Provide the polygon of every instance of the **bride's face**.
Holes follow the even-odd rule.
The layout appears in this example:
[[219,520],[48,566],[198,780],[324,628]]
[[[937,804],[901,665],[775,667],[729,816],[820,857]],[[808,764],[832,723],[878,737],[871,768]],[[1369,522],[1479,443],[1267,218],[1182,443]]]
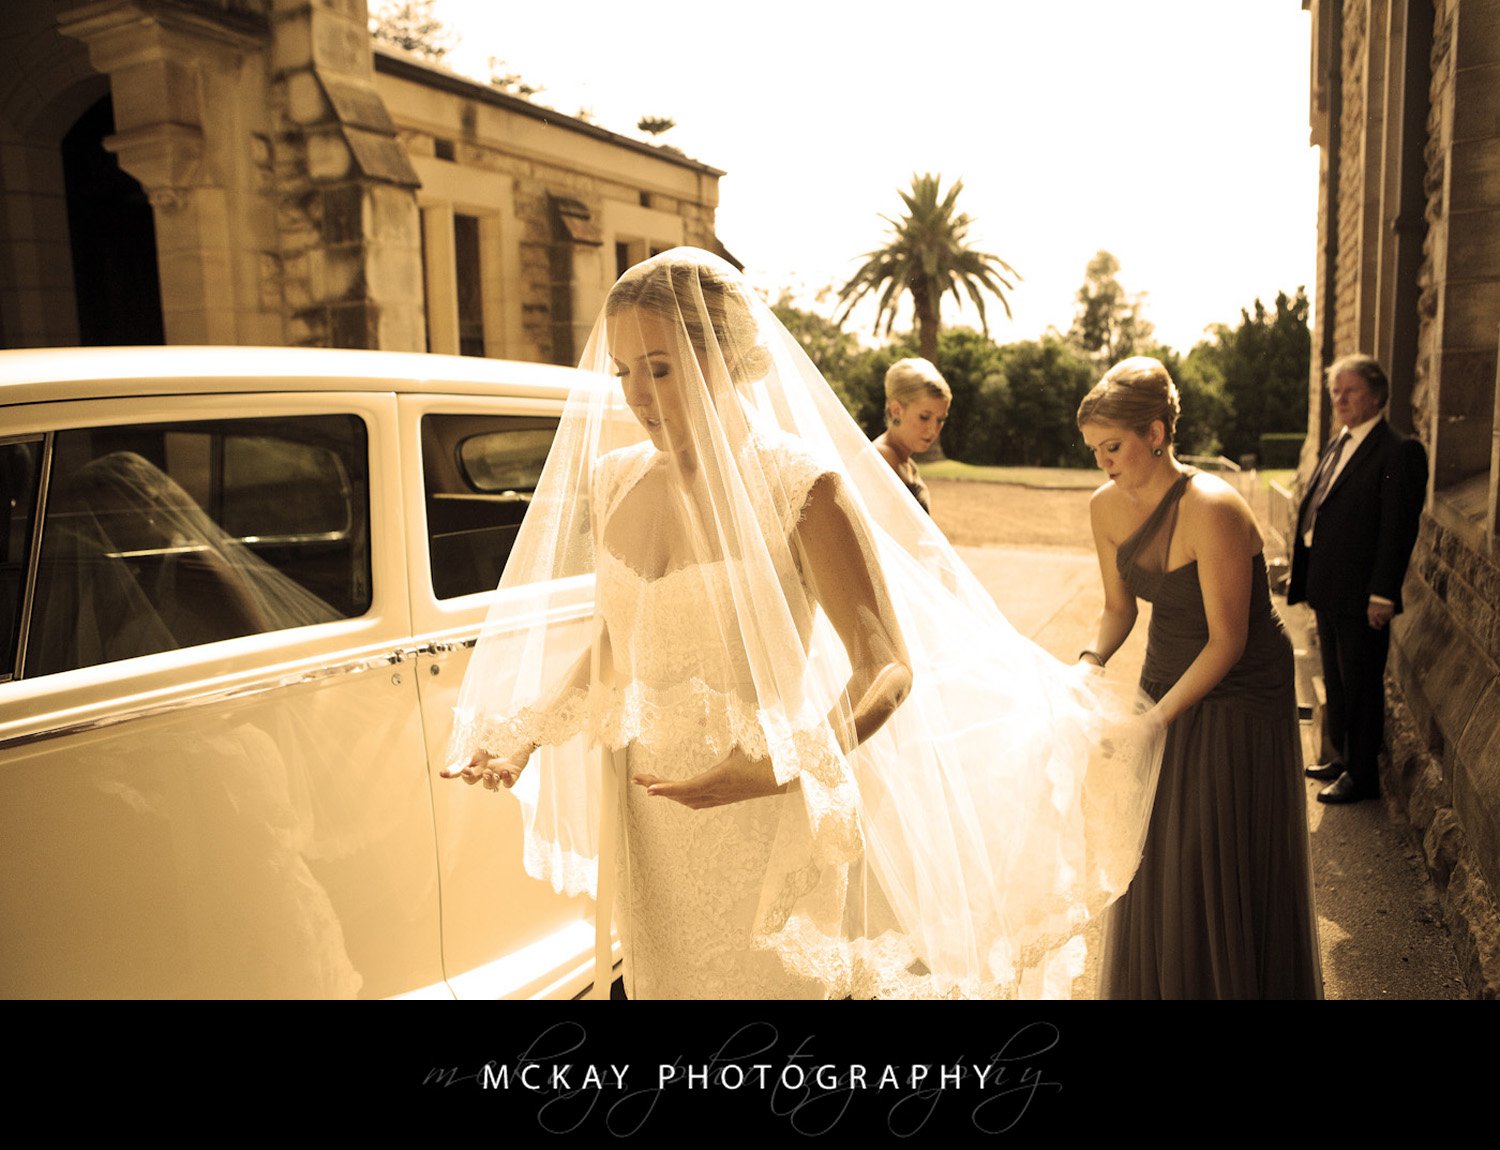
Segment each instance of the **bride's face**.
[[[1099,421],[1089,421],[1082,426],[1081,430],[1085,444],[1093,454],[1097,466],[1120,487],[1127,488],[1141,485],[1153,472],[1162,459],[1154,455],[1150,441],[1135,430],[1116,424]],[[1152,434],[1157,430],[1153,424]]]
[[632,307],[613,317],[609,326],[609,354],[627,404],[658,450],[685,449],[690,443],[686,389],[695,383],[684,374],[680,351],[681,337],[679,327],[652,312]]

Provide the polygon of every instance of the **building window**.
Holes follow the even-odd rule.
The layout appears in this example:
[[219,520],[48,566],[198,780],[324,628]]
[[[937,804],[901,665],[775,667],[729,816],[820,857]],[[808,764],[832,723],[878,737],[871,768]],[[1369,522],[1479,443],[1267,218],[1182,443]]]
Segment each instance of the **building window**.
[[641,238],[616,238],[615,245],[616,276],[621,275],[631,267],[649,258],[660,254],[674,246],[673,242],[659,239]]
[[454,249],[459,331],[459,353],[463,355],[480,356],[485,355],[485,342],[479,218],[470,215],[454,214]]

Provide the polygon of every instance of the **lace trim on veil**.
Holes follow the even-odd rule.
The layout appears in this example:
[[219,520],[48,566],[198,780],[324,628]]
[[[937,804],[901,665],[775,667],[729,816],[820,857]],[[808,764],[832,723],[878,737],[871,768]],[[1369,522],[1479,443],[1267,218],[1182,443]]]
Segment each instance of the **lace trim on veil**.
[[525,747],[556,745],[567,741],[586,729],[589,712],[589,694],[581,688],[574,688],[555,706],[545,709],[525,707],[510,717],[499,717],[490,713],[456,707],[451,746],[463,748],[468,756],[481,748],[496,758],[509,758]]
[[1023,992],[1023,983],[1031,978],[1072,980],[1082,974],[1080,945],[1084,927],[1101,913],[1112,897],[1101,893],[1085,908],[1079,904],[1076,925],[1053,930],[1040,930],[1016,950],[1007,945],[1002,934],[988,956],[986,974],[964,979],[937,976],[921,961],[908,935],[891,929],[874,938],[847,938],[828,932],[809,915],[789,914],[774,928],[764,922],[754,937],[755,946],[775,953],[785,969],[795,975],[818,980],[831,998],[916,1000],[939,999],[1012,999],[1032,996]]
[[[826,724],[815,728],[794,728],[765,711],[756,709],[736,693],[718,690],[696,677],[670,688],[653,688],[636,681],[622,688],[574,688],[556,705],[547,709],[527,707],[506,718],[455,708],[454,745],[507,758],[528,747],[559,745],[586,731],[604,747],[617,751],[634,743],[656,747],[680,746],[689,740],[707,748],[714,759],[725,758],[737,747],[751,759],[771,758],[779,781],[799,780],[816,858],[829,864],[857,858],[862,848],[854,785],[846,759]],[[566,851],[546,836],[527,831],[523,854],[528,874],[565,886],[568,894],[592,889],[597,860]]]

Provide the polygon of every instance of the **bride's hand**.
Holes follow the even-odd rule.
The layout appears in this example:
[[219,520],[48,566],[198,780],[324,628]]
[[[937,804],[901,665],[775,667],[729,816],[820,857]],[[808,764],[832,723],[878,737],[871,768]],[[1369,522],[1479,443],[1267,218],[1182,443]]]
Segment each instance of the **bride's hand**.
[[483,749],[475,751],[469,763],[459,771],[449,768],[440,772],[440,777],[447,779],[462,778],[469,786],[481,781],[487,790],[498,791],[501,785],[509,789],[514,785],[536,747],[518,750],[508,759],[502,759],[491,755]]
[[671,781],[645,774],[633,775],[633,782],[645,788],[649,795],[671,799],[693,809],[703,809],[783,793],[787,787],[775,781],[772,765],[769,759],[750,760],[737,747],[727,758],[715,766],[688,779]]

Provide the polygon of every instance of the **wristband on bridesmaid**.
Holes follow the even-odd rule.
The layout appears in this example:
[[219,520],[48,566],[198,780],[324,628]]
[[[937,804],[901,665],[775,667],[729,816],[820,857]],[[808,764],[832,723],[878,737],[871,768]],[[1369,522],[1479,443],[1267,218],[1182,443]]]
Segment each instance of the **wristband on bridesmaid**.
[[1078,660],[1082,660],[1086,658],[1091,658],[1095,666],[1103,669],[1106,664],[1105,659],[1097,652],[1091,649],[1083,649],[1078,656]]

